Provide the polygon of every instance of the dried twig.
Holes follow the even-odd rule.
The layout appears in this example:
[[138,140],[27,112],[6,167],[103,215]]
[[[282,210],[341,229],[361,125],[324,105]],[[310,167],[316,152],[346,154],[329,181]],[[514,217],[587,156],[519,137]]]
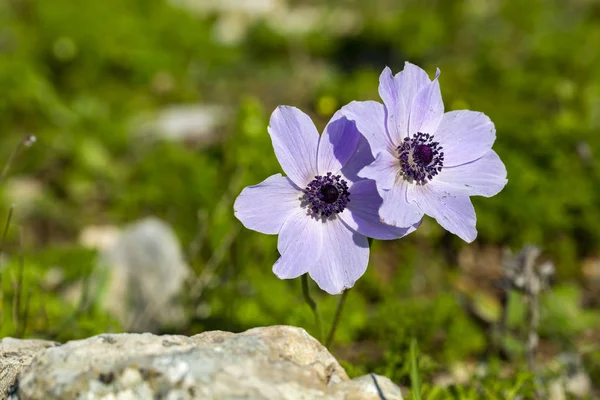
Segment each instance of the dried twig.
[[[523,248],[517,255],[513,255],[510,251],[505,251],[503,263],[504,271],[504,279],[505,301],[503,301],[503,308],[498,330],[499,334],[499,340],[503,341],[506,328],[508,298],[510,290],[514,290],[526,296],[527,300],[527,316],[528,322],[526,344],[526,355],[528,367],[533,373],[535,366],[535,358],[539,342],[538,330],[539,322],[539,296],[541,291],[549,287],[549,281],[554,272],[554,265],[550,262],[546,262],[536,268],[536,262],[541,253],[540,249],[536,246],[528,245]],[[539,391],[538,386],[538,398],[542,395]]]
[[368,374],[370,375],[372,379],[374,384],[377,391],[378,397],[379,395],[380,400],[386,400],[386,398],[378,383],[376,379],[376,376],[372,373]]

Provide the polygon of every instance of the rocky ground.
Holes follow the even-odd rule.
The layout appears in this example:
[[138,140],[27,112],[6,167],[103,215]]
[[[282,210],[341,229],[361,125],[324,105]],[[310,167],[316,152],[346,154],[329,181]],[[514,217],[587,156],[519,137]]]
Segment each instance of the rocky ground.
[[37,340],[19,340],[10,338],[0,339],[0,399],[170,399],[382,399],[402,399],[400,389],[387,378],[372,374],[350,379],[338,362],[320,343],[300,328],[285,326],[272,326],[252,329],[238,334],[220,331],[205,332],[194,336],[139,334],[105,334],[63,344]]

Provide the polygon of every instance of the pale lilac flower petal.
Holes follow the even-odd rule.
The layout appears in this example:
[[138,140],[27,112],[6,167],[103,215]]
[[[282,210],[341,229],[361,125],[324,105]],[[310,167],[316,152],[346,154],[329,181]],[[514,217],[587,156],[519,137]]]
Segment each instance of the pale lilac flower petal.
[[317,150],[319,139],[319,134],[310,118],[297,108],[288,106],[280,106],[273,113],[271,117],[268,129],[271,138],[276,156],[283,170],[287,175],[297,186],[303,188],[315,177],[317,170]]
[[351,199],[346,210],[338,215],[346,224],[354,230],[361,234],[372,238],[384,240],[396,239],[402,237],[415,230],[415,226],[399,228],[385,224],[380,221],[379,210],[383,200],[378,193],[375,181],[366,179],[355,183],[350,187]]
[[445,113],[435,134],[435,140],[439,142],[443,148],[444,156],[444,167],[449,167],[464,164],[482,157],[486,152],[490,150],[495,140],[495,127],[491,120],[484,113],[465,110],[458,110]]
[[378,154],[374,162],[362,169],[359,173],[359,177],[371,179],[377,182],[378,186],[382,189],[391,189],[396,184],[399,160],[395,156],[384,150]]
[[412,102],[409,123],[409,137],[419,132],[433,134],[437,129],[444,114],[444,105],[442,99],[438,78],[439,74],[439,68],[434,80],[419,91]]
[[385,105],[387,113],[386,118],[386,122],[390,138],[397,146],[408,133],[409,119],[412,105],[417,94],[421,90],[431,82],[426,72],[418,66],[407,62],[403,70],[393,77],[390,68],[385,68],[380,77],[379,94]]
[[408,112],[414,99],[418,92],[431,83],[431,81],[426,71],[419,67],[409,62],[405,62],[404,69],[395,76],[401,95],[405,99],[404,101]]
[[409,227],[419,222],[422,218],[424,213],[416,204],[408,201],[407,196],[407,190],[412,185],[402,179],[389,190],[379,190],[379,193],[383,200],[379,213],[382,221],[387,224],[402,228]]
[[262,182],[256,185],[246,187],[237,198],[234,204],[234,214],[242,223],[247,228],[266,234],[278,234],[285,221],[294,211],[300,207],[300,198],[302,195],[301,191],[294,185],[290,179],[279,174],[274,174]]
[[320,257],[309,269],[308,273],[321,289],[331,294],[338,294],[347,288],[351,288],[354,284],[365,272],[368,264],[369,254],[368,238],[353,231],[345,225],[338,217],[334,219],[323,225],[323,239],[324,247]]
[[319,174],[325,174],[329,172],[337,174],[351,157],[356,149],[360,137],[360,133],[356,127],[355,122],[348,119],[342,113],[338,111],[332,118],[325,128],[319,140],[317,158],[317,170]]
[[295,279],[308,272],[309,265],[313,261],[306,258],[300,258],[296,255],[297,256],[289,255],[281,255],[278,259],[273,266],[273,273],[280,279]]
[[507,174],[506,168],[497,154],[493,150],[489,150],[485,155],[478,159],[469,163],[454,167],[444,168],[442,170],[436,178],[437,184],[446,184],[450,186],[453,193],[467,195],[478,195],[488,197],[496,195],[503,189],[507,182],[506,178]]
[[394,76],[390,68],[386,67],[381,74],[379,80],[379,94],[385,106],[386,116],[386,123],[387,131],[392,142],[398,144],[406,130],[405,124],[408,119],[409,110],[406,106],[400,90],[399,83]]
[[[274,176],[257,186],[246,188],[235,202],[235,214],[248,228],[267,233],[279,233],[278,248],[281,256],[273,267],[273,272],[281,279],[294,278],[308,272],[323,290],[334,294],[352,286],[367,268],[369,253],[367,235],[377,238],[390,239],[401,237],[415,230],[424,214],[416,205],[406,201],[406,187],[400,184],[400,191],[395,190],[394,180],[404,182],[398,172],[397,146],[390,140],[386,126],[386,111],[384,105],[374,102],[353,102],[334,116],[320,138],[309,116],[292,107],[280,107],[272,114],[269,130],[277,158],[288,177]],[[377,176],[378,161],[368,168],[380,152],[379,163],[386,161],[387,177],[391,190],[378,189],[376,182],[358,179],[361,171],[372,172]],[[401,208],[389,212],[395,226],[387,226],[381,218],[385,198],[381,191],[387,196],[399,196]],[[409,79],[411,87],[417,85]]]
[[357,129],[362,133],[369,143],[372,151],[375,155],[383,150],[394,151],[397,145],[392,142],[387,132],[385,123],[386,117],[385,107],[380,103],[373,101],[354,101],[341,108],[340,112],[350,120],[355,121]]
[[465,195],[446,190],[445,185],[436,185],[436,180],[422,186],[412,185],[409,189],[408,194],[408,200],[412,202],[416,202],[424,213],[434,218],[443,228],[459,237],[469,243],[473,241],[477,236],[475,211],[469,197]]
[[[358,176],[375,180],[379,194],[383,200],[378,212],[382,222],[399,227],[408,227],[418,222],[424,214],[432,216],[446,229],[467,241],[473,241],[477,234],[475,227],[476,217],[469,195],[494,196],[506,185],[506,170],[496,153],[490,150],[495,139],[494,125],[485,114],[469,111],[456,111],[445,113],[438,78],[440,73],[438,69],[434,79],[430,80],[425,71],[407,62],[404,69],[394,77],[388,67],[380,75],[379,92],[385,107],[385,115],[381,117],[381,112],[371,112],[365,107],[357,111],[350,106],[349,118],[356,120],[357,127],[369,141],[374,158],[372,163],[359,171]],[[355,230],[360,227],[354,218],[355,226],[348,222]],[[381,128],[382,122],[386,126],[385,130]],[[344,221],[349,221],[343,213]]]
[[312,264],[319,258],[323,250],[323,231],[326,224],[319,220],[309,216],[303,208],[298,207],[284,223],[279,233],[278,242],[278,250],[281,256],[274,266],[272,271],[281,279],[290,279],[295,278],[307,272]]
[[347,178],[349,182],[354,182],[364,179],[358,175],[361,170],[372,163],[375,159],[372,153],[370,145],[364,136],[360,134],[358,143],[355,152],[343,167],[341,173]]

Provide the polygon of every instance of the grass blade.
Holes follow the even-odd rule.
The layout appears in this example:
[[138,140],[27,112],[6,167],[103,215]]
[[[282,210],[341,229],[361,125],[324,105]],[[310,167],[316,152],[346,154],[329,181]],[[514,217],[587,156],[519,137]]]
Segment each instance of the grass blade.
[[410,370],[411,388],[412,400],[421,400],[421,389],[419,373],[418,369],[417,356],[417,342],[414,338],[411,343],[410,350]]

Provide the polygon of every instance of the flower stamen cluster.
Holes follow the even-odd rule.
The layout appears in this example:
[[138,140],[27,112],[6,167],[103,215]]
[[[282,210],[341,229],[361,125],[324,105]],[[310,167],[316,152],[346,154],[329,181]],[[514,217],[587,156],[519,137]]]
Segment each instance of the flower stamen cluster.
[[350,201],[350,195],[347,183],[340,175],[333,175],[330,171],[324,176],[317,175],[313,181],[311,181],[303,191],[305,195],[304,200],[308,202],[310,209],[314,215],[318,215],[326,218],[338,213],[342,212]]
[[444,156],[443,149],[438,142],[433,142],[433,135],[419,132],[414,134],[412,138],[406,137],[402,143],[397,148],[398,156],[402,173],[407,180],[413,181],[420,185],[424,185],[441,171],[443,166]]

